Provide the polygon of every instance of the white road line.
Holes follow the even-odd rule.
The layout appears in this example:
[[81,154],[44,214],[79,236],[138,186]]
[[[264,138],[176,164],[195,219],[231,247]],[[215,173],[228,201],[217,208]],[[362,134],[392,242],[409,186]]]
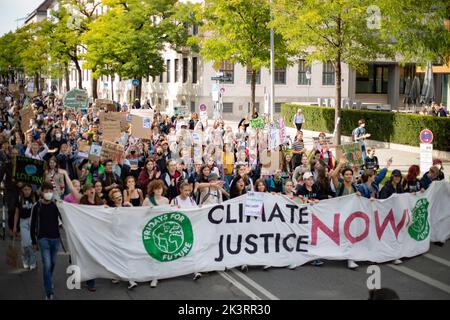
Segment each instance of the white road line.
[[435,261],[444,265],[448,267],[450,267],[450,261],[434,255],[432,254],[427,253],[423,255],[423,256],[427,258]]
[[279,300],[281,299],[271,293],[267,290],[261,286],[253,280],[241,272],[235,269],[231,269],[232,272],[250,285],[271,300]]
[[415,271],[409,268],[402,266],[401,266],[389,264],[386,266],[388,266],[411,277],[423,282],[429,285],[439,289],[449,294],[450,294],[450,286],[446,284]]
[[217,271],[223,278],[232,284],[237,288],[240,290],[249,297],[254,300],[262,300],[261,298],[254,293],[252,291],[236,280],[229,275],[222,271]]

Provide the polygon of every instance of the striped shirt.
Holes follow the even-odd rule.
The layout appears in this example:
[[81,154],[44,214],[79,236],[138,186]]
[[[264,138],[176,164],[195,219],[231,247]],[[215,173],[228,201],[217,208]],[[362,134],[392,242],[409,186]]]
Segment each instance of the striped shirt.
[[292,149],[295,151],[300,151],[304,149],[304,144],[303,140],[299,142],[299,141],[295,140],[297,141],[294,141],[292,145]]

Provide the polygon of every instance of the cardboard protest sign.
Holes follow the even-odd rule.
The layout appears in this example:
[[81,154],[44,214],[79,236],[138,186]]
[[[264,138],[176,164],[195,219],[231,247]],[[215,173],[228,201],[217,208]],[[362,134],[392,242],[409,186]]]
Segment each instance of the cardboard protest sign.
[[34,118],[33,108],[29,107],[27,107],[20,110],[21,122],[21,128],[23,133],[24,133],[29,129],[30,121],[30,120]]
[[139,138],[144,138],[148,139],[152,136],[152,131],[151,129],[154,115],[154,111],[150,109],[131,109],[130,112],[131,118],[132,136]]
[[347,162],[354,164],[360,165],[364,164],[364,161],[362,157],[362,153],[360,145],[357,143],[351,143],[353,144],[340,145],[336,146],[336,158],[338,159],[341,157],[342,153],[345,153]]
[[102,129],[102,133],[104,141],[105,140],[111,141],[115,141],[121,137],[121,130],[120,121],[112,120],[104,120],[101,127]]
[[86,158],[89,156],[90,148],[89,142],[85,140],[82,140],[78,142],[78,156],[82,158]]
[[104,160],[108,160],[110,159],[114,161],[118,161],[118,162],[123,158],[124,154],[124,146],[122,145],[107,141],[103,141],[101,151],[101,158]]
[[100,125],[101,130],[103,130],[103,124],[107,121],[119,121],[120,123],[120,130],[123,131],[127,131],[129,127],[128,121],[127,119],[128,113],[122,112],[107,112],[101,111],[99,115]]
[[13,158],[13,180],[17,182],[22,182],[29,183],[35,185],[41,185],[44,179],[44,161],[34,159],[26,157],[21,156],[17,156]]
[[261,170],[261,175],[272,175],[274,174],[276,170],[280,169],[280,152],[278,151],[269,151],[265,150],[260,153],[260,161],[262,165]]
[[116,112],[117,110],[117,109],[112,100],[106,99],[96,99],[95,103],[96,107],[100,109],[101,110],[107,110],[112,112]]
[[88,159],[91,160],[96,160],[100,158],[101,154],[101,146],[96,144],[92,144],[90,150]]

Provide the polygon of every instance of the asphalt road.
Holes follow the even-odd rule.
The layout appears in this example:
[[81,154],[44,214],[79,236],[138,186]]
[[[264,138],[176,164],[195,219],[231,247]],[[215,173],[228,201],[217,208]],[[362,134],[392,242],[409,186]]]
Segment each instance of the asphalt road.
[[[54,278],[55,300],[91,300],[114,299],[123,300],[132,299],[159,300],[257,300],[324,299],[328,300],[341,299],[368,299],[367,279],[371,275],[367,273],[368,263],[360,263],[360,267],[355,271],[347,270],[345,261],[328,261],[321,267],[305,265],[293,270],[282,268],[272,268],[266,271],[258,267],[250,268],[246,274],[234,269],[223,272],[213,272],[206,274],[197,281],[193,281],[191,275],[161,280],[157,288],[151,288],[148,283],[141,283],[133,290],[128,290],[126,281],[115,285],[109,280],[103,279],[97,280],[97,293],[89,292],[83,283],[81,289],[69,290],[66,285],[67,278],[68,256],[61,250],[58,255]],[[379,264],[381,272],[381,286],[394,289],[402,299],[429,299],[450,300],[450,245],[448,241],[442,248],[433,244],[427,254],[404,260],[403,264],[396,266],[389,264]],[[41,263],[39,258],[38,269],[31,271],[21,269],[13,270],[5,264],[4,258],[9,241],[0,240],[0,300],[21,299],[44,299]]]

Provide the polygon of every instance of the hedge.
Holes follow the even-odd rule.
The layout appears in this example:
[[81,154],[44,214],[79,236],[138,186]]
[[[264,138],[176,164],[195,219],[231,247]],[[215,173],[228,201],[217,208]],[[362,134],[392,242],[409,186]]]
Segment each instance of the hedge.
[[[430,129],[434,133],[433,149],[444,151],[450,151],[450,117],[441,117],[393,112],[362,110],[353,110],[343,109],[341,119],[341,131],[343,135],[351,136],[352,131],[356,128],[359,119],[365,119],[366,123],[366,131],[371,134],[370,139],[379,141],[418,146],[420,142],[419,137],[420,131],[426,128]],[[314,131],[321,131],[332,133],[334,129],[334,116],[335,112],[334,108],[327,107],[307,106],[288,104],[281,105],[281,114],[284,118],[287,126],[293,126],[293,118],[298,108],[301,108],[305,117],[305,125],[301,128]]]

